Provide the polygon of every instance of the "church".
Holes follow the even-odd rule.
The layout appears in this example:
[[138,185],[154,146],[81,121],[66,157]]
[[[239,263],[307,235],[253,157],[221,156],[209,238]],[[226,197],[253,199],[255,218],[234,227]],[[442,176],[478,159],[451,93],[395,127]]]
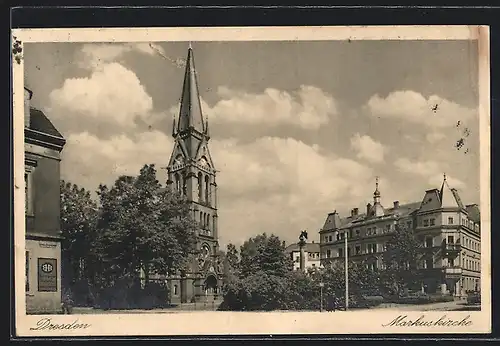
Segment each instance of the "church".
[[207,118],[203,116],[194,61],[193,50],[190,44],[188,51],[186,62],[182,93],[178,117],[173,119],[172,135],[174,139],[174,147],[167,168],[168,179],[166,186],[186,197],[189,202],[192,216],[198,223],[199,227],[196,233],[196,251],[191,262],[186,269],[168,277],[171,300],[173,304],[203,301],[210,302],[220,298],[223,270],[218,241],[217,187],[216,180],[216,170],[209,149],[209,142],[210,138]]

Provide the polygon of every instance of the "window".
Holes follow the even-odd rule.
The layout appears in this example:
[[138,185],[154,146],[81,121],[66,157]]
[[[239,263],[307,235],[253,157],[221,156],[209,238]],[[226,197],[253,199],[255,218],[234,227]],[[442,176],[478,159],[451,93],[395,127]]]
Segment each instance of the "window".
[[447,240],[448,244],[453,244],[454,242],[454,236],[450,235],[452,236],[448,236]]
[[201,172],[199,172],[198,175],[198,200],[201,201],[203,197],[203,177]]
[[173,292],[174,290],[173,294],[176,295],[178,294],[178,286],[176,285],[174,285],[174,289]]
[[359,229],[355,231],[356,237],[359,237],[360,235],[360,230]]
[[29,251],[26,251],[25,253],[26,257],[25,270],[25,288],[26,292],[29,292],[30,288],[29,275]]
[[205,177],[205,202],[208,203],[210,202],[209,198],[210,196],[209,192],[210,188],[209,181],[209,177],[207,174]]
[[215,232],[217,228],[216,227],[216,222],[217,224],[216,217],[217,216],[213,216],[212,221],[213,219],[213,228],[212,228],[214,232]]
[[453,217],[448,217],[448,224],[451,224],[449,225],[454,224],[454,220]]
[[25,172],[24,176],[25,182],[25,211],[26,215],[28,215],[32,216],[34,211],[33,210],[33,191],[32,180],[32,176],[31,172]]
[[428,219],[424,219],[423,221],[423,225],[424,227],[428,227],[429,223],[429,220]]
[[331,250],[327,250],[327,254],[326,252],[327,258],[329,258],[331,257]]
[[424,264],[424,268],[427,269],[432,269],[433,267],[433,260],[430,258],[429,258],[425,260]]
[[339,249],[338,250],[338,257],[344,257],[343,249],[341,248]]
[[451,257],[448,261],[448,265],[449,267],[453,267],[454,265],[454,259],[452,258]]
[[184,173],[182,176],[182,193],[183,195],[187,195],[187,181],[186,176]]
[[425,240],[425,246],[428,247],[433,247],[433,237],[426,237]]
[[331,234],[328,238],[328,241],[331,242],[332,241],[332,237]]
[[347,252],[348,256],[352,255],[351,254],[351,249],[352,248],[348,247]]
[[356,245],[355,247],[355,251],[356,255],[360,254],[361,252],[361,247],[360,245]]
[[434,226],[435,224],[435,220],[436,219],[432,218],[430,220],[430,226]]
[[407,223],[407,228],[410,229],[412,228],[412,223],[413,222],[409,221]]
[[317,264],[312,264],[312,267],[315,267],[316,265]]

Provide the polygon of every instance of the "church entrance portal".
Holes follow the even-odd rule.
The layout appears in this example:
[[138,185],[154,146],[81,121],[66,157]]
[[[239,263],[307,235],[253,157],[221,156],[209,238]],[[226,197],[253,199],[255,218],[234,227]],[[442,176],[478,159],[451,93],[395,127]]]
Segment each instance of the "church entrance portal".
[[217,277],[216,279],[215,275],[209,275],[206,279],[204,285],[205,295],[214,295],[218,293],[217,290]]

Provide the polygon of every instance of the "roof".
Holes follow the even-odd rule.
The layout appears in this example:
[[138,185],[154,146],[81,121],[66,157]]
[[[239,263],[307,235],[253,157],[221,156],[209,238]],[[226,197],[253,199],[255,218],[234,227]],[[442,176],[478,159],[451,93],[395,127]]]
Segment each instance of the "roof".
[[65,138],[62,135],[55,127],[48,118],[42,111],[35,108],[30,108],[30,124],[29,128],[36,131],[53,136],[61,138]]
[[[306,243],[304,247],[304,250],[309,253],[319,253],[320,251],[320,243]],[[285,252],[288,253],[301,251],[297,242],[286,247]]]
[[[335,213],[330,213],[327,218],[323,230],[332,230],[338,228],[348,228],[352,226],[356,223],[378,218],[372,216],[368,218],[366,213],[341,218]],[[396,216],[396,215],[401,218],[407,217],[413,212],[419,209],[421,202],[413,202],[410,203],[399,205],[399,207],[395,209],[394,207],[384,209],[384,215],[380,217]],[[337,227],[331,227],[335,225]]]
[[470,204],[472,205],[467,205],[465,208],[468,214],[469,218],[470,219],[475,222],[478,223],[480,223],[480,210],[478,205],[476,204]]
[[185,72],[180,108],[178,124],[178,131],[184,131],[191,127],[201,133],[205,132],[205,126],[202,112],[198,86],[195,68],[193,52],[192,48],[189,46],[186,62]]

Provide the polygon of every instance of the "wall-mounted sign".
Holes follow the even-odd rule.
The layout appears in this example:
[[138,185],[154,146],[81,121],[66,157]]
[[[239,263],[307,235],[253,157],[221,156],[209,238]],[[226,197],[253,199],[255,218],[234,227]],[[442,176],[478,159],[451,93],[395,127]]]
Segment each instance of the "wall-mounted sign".
[[43,292],[57,292],[57,260],[50,258],[38,258],[38,291]]

